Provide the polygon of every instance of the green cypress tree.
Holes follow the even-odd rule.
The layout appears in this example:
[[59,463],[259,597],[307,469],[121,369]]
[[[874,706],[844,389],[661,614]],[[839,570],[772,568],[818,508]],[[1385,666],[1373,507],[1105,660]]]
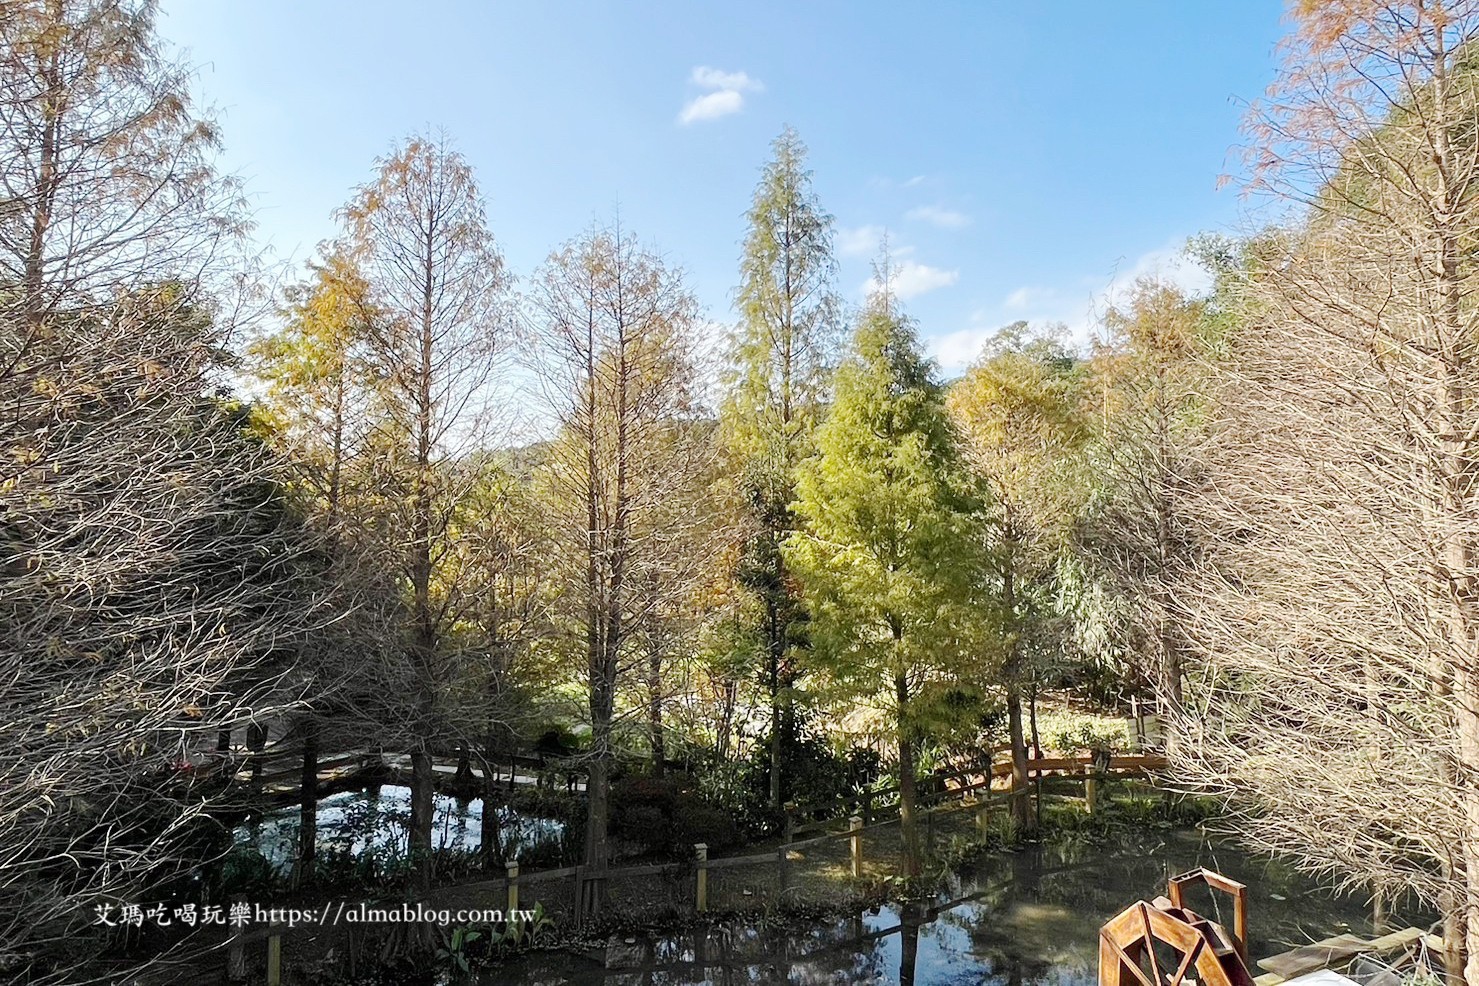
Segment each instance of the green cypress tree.
[[812,434],[824,408],[839,332],[839,304],[832,287],[835,273],[831,242],[833,221],[816,200],[804,162],[806,149],[795,130],[788,127],[773,141],[773,158],[764,168],[750,208],[737,299],[741,321],[731,340],[730,355],[734,371],[723,410],[724,442],[738,475],[747,523],[736,579],[757,600],[758,625],[753,629],[764,658],[763,681],[771,704],[770,802],[780,809],[783,744],[798,730],[791,694],[797,674],[796,651],[804,645],[806,610],[785,567],[780,547],[795,525],[789,505],[795,494],[795,467],[810,452]]
[[899,757],[902,833],[908,873],[918,873],[920,856],[916,819],[915,768],[920,747],[940,725],[927,710],[951,705],[928,700],[944,691],[969,691],[984,635],[982,503],[959,459],[957,437],[945,409],[943,388],[933,380],[933,364],[923,356],[912,322],[896,313],[885,290],[874,296],[857,326],[852,357],[837,372],[835,402],[816,434],[817,455],[801,466],[794,509],[802,523],[785,545],[784,559],[801,581],[812,610],[814,660],[845,695],[880,699],[894,727]]

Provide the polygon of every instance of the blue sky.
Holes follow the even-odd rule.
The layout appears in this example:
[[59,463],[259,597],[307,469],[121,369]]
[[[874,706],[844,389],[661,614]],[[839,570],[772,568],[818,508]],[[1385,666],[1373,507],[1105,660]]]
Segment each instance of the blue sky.
[[1195,287],[1199,274],[1167,264],[1187,235],[1234,226],[1243,208],[1234,189],[1217,190],[1218,175],[1235,167],[1242,104],[1268,85],[1283,24],[1280,0],[1100,0],[1096,2],[769,2],[449,2],[164,0],[159,31],[199,67],[199,95],[218,110],[226,144],[224,167],[245,178],[256,209],[259,239],[280,257],[302,262],[335,228],[332,213],[372,171],[374,159],[410,132],[444,127],[477,171],[494,233],[515,274],[526,277],[554,246],[620,210],[623,224],[686,271],[711,320],[727,321],[748,202],[771,140],[786,123],[796,127],[810,148],[817,193],[838,224],[840,289],[849,302],[860,302],[880,230],[888,229],[906,305],[947,371],[961,368],[992,329],[1018,318],[1064,321],[1082,339],[1106,291],[1156,268]]

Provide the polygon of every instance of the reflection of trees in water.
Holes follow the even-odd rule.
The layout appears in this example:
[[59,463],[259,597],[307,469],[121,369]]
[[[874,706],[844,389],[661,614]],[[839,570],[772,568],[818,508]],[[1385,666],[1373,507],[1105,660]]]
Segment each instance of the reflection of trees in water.
[[917,960],[920,923],[912,908],[906,908],[901,918],[901,957],[898,975],[900,986],[914,986]]
[[818,984],[884,982],[888,981],[881,950],[876,944],[858,945],[861,920],[846,917],[830,919],[811,929],[778,931],[776,936],[782,943],[779,962],[773,952],[771,960],[771,978],[758,979],[753,982],[776,982],[807,986]]
[[[1360,899],[1333,900],[1288,867],[1186,835],[1141,833],[1123,836],[1110,845],[1079,842],[1037,847],[987,858],[960,879],[950,880],[945,902],[971,898],[936,915],[926,906],[885,910],[878,921],[865,921],[861,915],[834,917],[789,927],[734,925],[636,946],[609,970],[590,963],[567,965],[551,976],[551,960],[487,982],[538,986],[569,983],[581,986],[741,986],[867,984],[983,983],[992,986],[1089,986],[1096,980],[1098,926],[1135,900],[1164,893],[1167,877],[1203,864],[1250,885],[1254,956],[1279,950],[1270,942],[1305,941],[1342,931],[1341,921],[1359,925],[1366,911]],[[1228,923],[1232,915],[1201,907],[1210,916]]]
[[893,982],[893,969],[885,968],[883,951],[877,941],[857,945],[865,930],[859,917],[840,917],[792,929],[751,925],[722,926],[661,939],[637,939],[628,944],[619,943],[585,958],[558,953],[526,956],[489,971],[479,982],[484,986],[690,986],[697,983],[707,986],[828,986]]
[[[969,930],[975,947],[986,957],[1014,953],[1063,959],[1066,945],[1081,945],[1090,964],[1098,926],[1133,901],[1164,894],[1167,877],[1204,865],[1250,886],[1250,950],[1257,956],[1347,930],[1369,932],[1369,915],[1361,898],[1337,897],[1281,861],[1253,856],[1200,835],[1144,833],[1118,841],[1113,847],[1080,843],[1035,847],[984,862],[975,874],[984,891],[977,904],[957,909],[950,917]],[[1214,920],[1230,925],[1233,916],[1229,900],[1210,896],[1189,904]]]
[[858,917],[830,918],[802,928],[751,925],[725,926],[676,938],[637,943],[619,961],[624,968],[594,971],[589,981],[575,976],[557,981],[618,986],[662,986],[701,983],[717,986],[754,986],[787,983],[797,986],[816,984],[891,982],[877,943],[857,947],[864,929]]

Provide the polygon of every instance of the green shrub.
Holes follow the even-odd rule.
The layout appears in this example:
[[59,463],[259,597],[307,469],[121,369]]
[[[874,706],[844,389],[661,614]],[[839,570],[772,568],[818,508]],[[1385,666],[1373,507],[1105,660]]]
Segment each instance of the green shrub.
[[278,875],[273,865],[256,846],[245,844],[238,844],[227,853],[221,864],[219,880],[219,892],[224,895],[260,893],[270,891],[278,882]]
[[711,850],[731,847],[739,842],[740,832],[731,813],[721,805],[713,804],[700,794],[692,778],[684,774],[660,778],[639,775],[625,777],[613,784],[611,798],[611,834],[642,847],[645,852],[689,858],[695,843],[705,843]]
[[1130,743],[1127,726],[1123,721],[1084,714],[1066,713],[1045,713],[1042,717],[1042,729],[1043,737],[1048,746],[1067,753],[1085,752],[1121,752],[1130,748]]

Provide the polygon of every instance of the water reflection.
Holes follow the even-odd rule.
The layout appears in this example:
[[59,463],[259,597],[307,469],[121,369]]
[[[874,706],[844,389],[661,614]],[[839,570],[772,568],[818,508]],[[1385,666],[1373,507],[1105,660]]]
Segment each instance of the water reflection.
[[[320,851],[346,852],[358,857],[371,852],[404,857],[408,852],[409,788],[397,785],[385,785],[362,791],[343,792],[322,798],[318,804],[316,845]],[[234,834],[237,844],[254,846],[278,871],[287,872],[295,856],[300,817],[296,806],[272,810],[252,824],[239,827]],[[461,800],[437,793],[434,800],[433,843],[437,849],[475,851],[481,846],[482,799]],[[565,825],[558,820],[520,815],[507,805],[498,807],[500,833],[506,854],[515,858],[534,847],[561,841]]]
[[[1255,958],[1341,932],[1370,933],[1370,912],[1364,898],[1332,895],[1278,862],[1250,856],[1236,848],[1189,832],[1139,838],[1116,846],[1041,847],[985,860],[971,871],[951,879],[941,898],[784,929],[746,924],[666,938],[620,942],[579,955],[541,954],[511,962],[487,974],[481,983],[515,986],[717,986],[886,984],[890,986],[932,986],[988,983],[1006,986],[1088,986],[1096,982],[1098,927],[1130,902],[1164,892],[1167,877],[1202,864],[1250,885],[1250,952]],[[1219,911],[1209,900],[1200,909],[1215,919],[1231,924],[1230,902]]]

